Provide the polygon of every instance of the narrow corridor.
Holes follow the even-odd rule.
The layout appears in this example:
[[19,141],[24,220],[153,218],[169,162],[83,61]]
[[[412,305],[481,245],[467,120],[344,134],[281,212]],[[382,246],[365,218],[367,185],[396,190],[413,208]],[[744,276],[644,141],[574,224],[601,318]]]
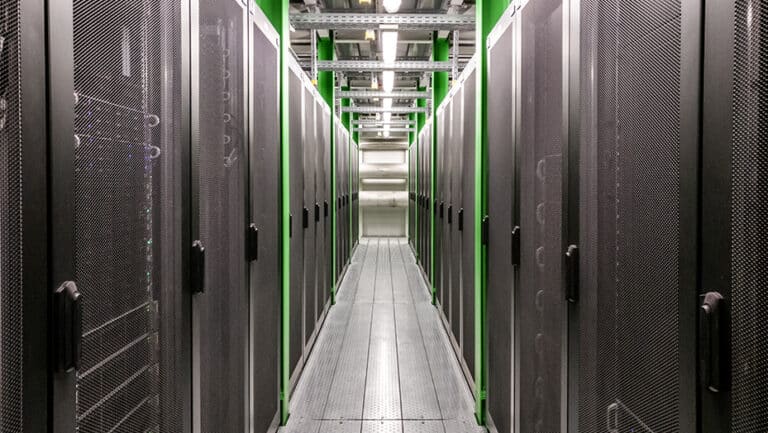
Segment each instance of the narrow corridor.
[[462,375],[437,311],[431,304],[427,287],[419,273],[412,251],[404,238],[369,238],[361,240],[338,292],[337,305],[332,308],[302,376],[291,399],[291,417],[282,432],[298,433],[399,432],[407,433],[426,432],[481,432],[485,430],[475,425],[471,393]]

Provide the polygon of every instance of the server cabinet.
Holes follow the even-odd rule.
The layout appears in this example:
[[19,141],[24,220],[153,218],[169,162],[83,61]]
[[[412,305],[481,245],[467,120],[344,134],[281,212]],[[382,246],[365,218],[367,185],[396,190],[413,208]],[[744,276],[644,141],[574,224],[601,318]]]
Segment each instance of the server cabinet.
[[201,242],[206,254],[202,291],[195,296],[193,313],[195,374],[193,391],[195,398],[195,425],[202,431],[224,430],[241,431],[248,426],[249,365],[248,360],[249,293],[247,288],[244,231],[246,227],[246,180],[247,176],[246,117],[247,26],[247,8],[237,0],[199,0],[192,6],[197,8],[197,17],[193,23],[192,65],[193,191],[194,202],[193,236]]
[[333,247],[332,238],[332,223],[331,214],[333,202],[332,196],[331,149],[331,133],[332,123],[331,108],[325,105],[323,113],[322,129],[323,133],[323,159],[324,175],[323,180],[324,186],[324,190],[322,206],[323,210],[323,243],[324,247],[321,257],[323,258],[322,285],[322,301],[324,306],[329,301],[332,282],[333,269],[332,268],[332,251]]
[[529,1],[521,8],[519,61],[520,69],[519,94],[521,105],[518,127],[520,154],[520,217],[521,233],[520,282],[516,305],[517,350],[519,380],[515,381],[516,409],[519,432],[560,432],[565,413],[562,409],[562,379],[566,308],[562,293],[563,268],[562,263],[563,241],[562,201],[563,141],[563,21],[564,13],[562,0]]
[[436,295],[438,303],[442,306],[445,301],[444,285],[443,280],[444,266],[443,262],[445,254],[443,245],[444,231],[444,204],[443,159],[446,122],[444,106],[441,106],[436,109],[437,135],[435,142],[436,149],[435,166],[436,173],[435,198],[435,262],[434,283],[436,287]]
[[416,204],[415,197],[416,163],[414,155],[413,145],[410,145],[407,152],[409,169],[408,185],[409,197],[408,222],[408,234],[409,242],[412,248],[415,248],[415,208]]
[[513,19],[515,8],[514,4],[505,13],[489,37],[487,51],[489,88],[494,90],[487,95],[488,111],[488,212],[489,218],[487,286],[488,353],[488,410],[494,426],[501,433],[512,432],[512,385],[514,368],[512,354],[513,333],[512,328],[514,305],[513,295],[516,288],[517,266],[516,246],[519,234],[515,211],[517,200],[515,176],[517,169],[514,135],[514,104],[515,96],[513,84],[514,32],[516,23]]
[[462,309],[462,352],[471,376],[474,374],[475,334],[475,262],[475,234],[474,230],[475,212],[475,147],[476,139],[475,135],[476,111],[476,71],[474,62],[464,68],[465,78],[462,85],[463,91],[463,112],[461,152],[462,156],[462,178],[460,186],[462,193],[462,203],[458,218],[458,227],[461,240],[461,273]]
[[250,224],[248,235],[248,257],[250,261],[250,348],[252,401],[250,405],[253,415],[252,428],[257,432],[267,431],[278,410],[278,385],[281,288],[281,236],[281,222],[280,167],[280,105],[279,84],[280,78],[279,37],[260,10],[252,3],[250,19],[249,128],[249,146],[250,186],[249,190]]
[[304,171],[303,160],[304,94],[301,76],[303,72],[297,63],[289,60],[288,84],[290,113],[289,120],[289,137],[290,155],[289,159],[290,179],[290,216],[288,221],[290,238],[290,306],[290,371],[294,372],[302,356],[303,342],[302,334],[303,330],[303,296],[304,230],[302,226],[302,217],[304,206]]
[[452,304],[455,298],[452,295],[452,273],[457,271],[452,264],[452,254],[453,250],[452,239],[452,217],[453,209],[451,201],[451,177],[452,173],[451,166],[453,156],[452,145],[453,115],[452,102],[449,98],[444,111],[446,119],[445,124],[445,136],[442,159],[443,163],[442,177],[443,181],[443,205],[444,211],[442,248],[443,260],[443,287],[444,297],[442,305],[445,318],[446,318],[450,324],[451,318]]
[[303,195],[304,205],[300,222],[304,241],[303,278],[303,313],[302,340],[304,347],[304,361],[308,355],[308,344],[315,326],[315,298],[316,294],[315,275],[315,245],[316,225],[314,221],[314,214],[316,187],[315,179],[317,138],[316,121],[316,106],[315,97],[308,77],[304,73],[304,100],[303,105],[304,115],[303,166],[304,184]]
[[737,433],[759,432],[768,429],[768,398],[768,354],[765,343],[767,315],[763,307],[765,298],[767,221],[768,199],[768,153],[765,146],[767,118],[766,52],[768,7],[764,2],[732,1],[705,2],[703,98],[702,219],[702,278],[699,296],[699,354],[700,424],[704,433],[727,431]]
[[52,235],[50,272],[57,284],[70,279],[53,292],[58,305],[72,314],[81,306],[81,322],[61,322],[54,328],[62,333],[55,340],[64,353],[59,352],[51,389],[53,406],[50,420],[55,432],[150,431],[190,431],[190,300],[184,271],[190,244],[185,210],[190,206],[183,185],[189,185],[186,148],[189,117],[183,103],[188,100],[188,70],[182,61],[182,42],[186,36],[180,3],[172,1],[110,3],[79,0],[48,3],[51,19],[48,62],[57,66],[48,81],[52,131],[57,131],[50,148],[51,221],[57,229]]
[[[46,126],[55,124],[45,116],[46,95],[64,96],[71,105],[71,44],[69,48],[69,85],[55,88],[55,72],[47,77],[51,79],[50,92],[46,86],[46,63],[43,53],[45,49],[46,12],[43,1],[5,1],[0,8],[0,140],[0,404],[0,430],[7,433],[45,432],[49,413],[47,402],[49,395],[47,384],[49,366],[46,354],[48,347],[47,313],[49,287],[72,278],[70,271],[65,276],[51,265],[53,284],[49,284],[47,266],[47,241],[52,238],[46,231],[46,177],[39,171],[47,165],[46,148],[48,141]],[[51,148],[62,147],[72,152],[71,113],[68,133],[60,137],[50,137]],[[55,6],[48,9],[49,13],[58,13]],[[52,48],[61,48],[51,41]],[[67,415],[74,419],[74,410]]]
[[452,96],[451,109],[452,113],[451,132],[449,143],[449,156],[450,202],[448,216],[451,243],[450,262],[451,312],[450,317],[451,329],[456,342],[460,348],[462,340],[462,306],[461,273],[462,253],[461,234],[459,230],[459,215],[462,208],[462,185],[463,169],[462,162],[463,156],[462,152],[463,142],[462,130],[464,125],[462,108],[463,100],[463,90],[462,86],[456,86]]
[[[632,1],[582,1],[580,15],[580,126],[580,287],[578,293],[578,358],[571,361],[578,391],[570,399],[579,403],[571,408],[578,431],[611,430],[620,432],[643,431],[696,431],[696,261],[697,249],[698,105],[700,28],[700,1],[654,2],[650,8],[637,9]],[[727,256],[725,242],[716,244],[718,262]],[[729,160],[717,158],[717,167],[728,167]],[[717,141],[717,149],[727,149],[727,140]],[[712,169],[703,178],[717,177],[717,171]],[[725,426],[711,431],[740,431]],[[725,88],[723,79],[709,85]],[[705,238],[718,230],[707,230]],[[715,285],[705,290],[720,290]]]

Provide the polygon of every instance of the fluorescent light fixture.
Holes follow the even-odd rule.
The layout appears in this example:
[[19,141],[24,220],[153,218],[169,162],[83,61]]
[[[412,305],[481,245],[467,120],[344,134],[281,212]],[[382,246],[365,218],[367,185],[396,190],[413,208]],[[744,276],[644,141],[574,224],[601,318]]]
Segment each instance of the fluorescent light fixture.
[[367,30],[365,31],[365,35],[364,37],[366,41],[372,41],[376,39],[375,31],[373,30]]
[[382,55],[382,59],[384,63],[391,64],[396,60],[398,40],[398,32],[394,31],[381,31]]
[[383,136],[385,138],[389,138],[390,136],[390,127],[389,125],[385,125],[384,127]]
[[388,93],[392,92],[394,87],[394,71],[382,71],[382,87],[385,92]]
[[379,86],[378,81],[378,80],[375,74],[372,76],[371,83],[371,88],[374,89],[378,89]]
[[384,112],[382,117],[383,123],[387,123],[391,122],[391,118],[392,114],[391,112],[386,112],[385,114]]
[[382,107],[386,109],[391,109],[393,101],[392,98],[383,98],[382,101]]
[[384,0],[383,5],[385,9],[388,13],[395,13],[398,11],[401,4],[401,0]]
[[372,4],[372,0],[359,0],[359,4],[362,5],[370,5]]

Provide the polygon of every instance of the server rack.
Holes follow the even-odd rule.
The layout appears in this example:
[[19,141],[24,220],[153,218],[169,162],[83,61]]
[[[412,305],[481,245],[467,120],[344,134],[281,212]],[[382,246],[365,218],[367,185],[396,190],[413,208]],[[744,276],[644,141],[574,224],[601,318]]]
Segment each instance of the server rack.
[[475,235],[474,231],[475,211],[475,146],[476,138],[475,134],[476,112],[476,67],[474,62],[470,62],[463,71],[462,94],[462,119],[461,146],[462,162],[460,187],[462,196],[462,203],[457,215],[458,222],[457,226],[461,247],[461,293],[462,327],[461,342],[463,357],[467,366],[469,377],[474,376],[475,351]]
[[304,244],[303,277],[303,293],[302,308],[303,312],[302,339],[303,355],[304,363],[309,353],[309,341],[314,330],[315,318],[315,241],[316,227],[313,216],[316,199],[316,188],[315,175],[317,136],[315,117],[316,107],[312,84],[307,75],[303,73],[302,78],[304,86],[303,92],[304,96],[303,108],[304,112],[304,139],[302,144],[304,185],[303,192],[303,205],[301,223]]
[[321,284],[322,296],[322,305],[327,304],[330,298],[330,294],[332,282],[332,227],[331,223],[332,189],[331,181],[332,177],[331,168],[331,129],[333,126],[331,119],[331,110],[329,106],[324,106],[322,117],[323,151],[323,158],[320,163],[324,168],[323,181],[322,214],[323,226],[322,231],[323,235],[323,248],[320,254],[322,258]]
[[702,161],[701,280],[699,291],[699,356],[700,422],[704,433],[723,431],[746,433],[766,430],[768,377],[765,373],[768,359],[765,343],[766,313],[761,306],[765,295],[766,255],[766,178],[768,159],[765,146],[767,109],[766,86],[766,36],[768,9],[764,2],[731,1],[706,2],[704,36]]
[[290,150],[290,214],[289,223],[291,268],[290,283],[290,315],[291,319],[290,338],[290,362],[289,367],[292,374],[291,382],[295,383],[297,376],[295,372],[300,363],[303,345],[303,284],[304,242],[303,235],[302,218],[304,207],[304,175],[303,152],[304,130],[304,110],[305,104],[302,80],[303,72],[298,64],[291,57],[289,64],[289,107],[302,107],[291,109],[289,122],[290,136],[289,142]]
[[[696,431],[697,390],[696,377],[696,317],[698,228],[700,71],[701,1],[658,2],[658,6],[639,12],[631,2],[619,1],[583,1],[574,21],[580,31],[571,37],[579,51],[579,73],[573,86],[578,86],[580,119],[573,125],[579,145],[579,207],[578,216],[580,237],[578,291],[569,283],[565,290],[577,308],[570,324],[577,335],[572,353],[569,382],[579,406],[571,406],[571,426],[581,431],[606,428],[618,431]],[[715,415],[714,408],[702,406],[702,416]],[[701,190],[707,202],[715,191]],[[718,244],[718,260],[722,260],[723,244]],[[727,153],[724,140],[716,146]],[[704,180],[718,172],[709,169]],[[704,215],[715,210],[703,207]],[[714,431],[737,431],[725,427]],[[726,165],[718,159],[718,168]]]
[[238,431],[248,427],[248,396],[249,392],[248,329],[245,325],[249,322],[247,278],[244,231],[246,227],[247,142],[246,89],[248,67],[247,62],[247,7],[238,0],[219,2],[196,0],[193,4],[192,81],[192,152],[193,236],[201,242],[206,254],[203,284],[193,303],[193,363],[195,367],[194,400],[195,428],[205,431],[220,429]]
[[463,114],[462,110],[463,96],[463,89],[460,85],[456,85],[451,95],[452,99],[451,110],[452,110],[451,135],[449,142],[450,163],[449,167],[450,197],[451,197],[448,215],[451,247],[450,260],[451,271],[450,275],[451,299],[451,311],[449,319],[453,336],[457,347],[457,352],[461,352],[462,332],[462,306],[461,275],[462,251],[461,239],[459,231],[459,212],[462,208],[462,162],[463,154],[462,150],[463,138],[461,134],[463,126]]
[[45,177],[38,171],[48,163],[47,144],[71,146],[71,135],[47,137],[47,128],[55,125],[57,115],[46,110],[46,97],[71,96],[72,87],[61,86],[61,76],[54,71],[47,72],[44,53],[47,46],[57,49],[66,48],[66,41],[46,41],[46,27],[54,31],[61,23],[46,18],[61,11],[55,6],[46,10],[42,1],[19,1],[5,2],[0,8],[0,39],[4,40],[0,53],[0,211],[0,385],[0,403],[2,407],[0,430],[12,433],[46,431],[50,411],[46,403],[50,395],[47,386],[49,360],[45,355],[48,345],[48,268],[53,281],[61,283],[72,278],[69,269],[49,268],[47,242],[54,238],[46,229],[46,201],[48,190]]
[[279,386],[279,352],[281,285],[281,235],[282,222],[280,215],[280,143],[281,139],[280,120],[280,65],[279,36],[259,9],[251,2],[250,19],[249,130],[249,150],[250,172],[249,192],[250,222],[248,230],[248,258],[250,262],[250,346],[252,427],[255,432],[265,432],[271,426],[278,412]]
[[[51,127],[61,137],[50,141],[50,217],[57,229],[50,242],[52,280],[68,281],[57,288],[53,296],[63,314],[52,328],[62,333],[53,340],[59,345],[58,365],[51,384],[51,421],[54,431],[107,431],[114,428],[183,431],[189,428],[190,415],[189,384],[189,293],[185,291],[189,220],[187,215],[189,174],[185,169],[188,116],[185,108],[189,70],[180,53],[186,42],[181,9],[173,2],[119,5],[78,2],[49,4],[48,12],[56,15],[51,19],[48,62],[57,66],[48,81]],[[122,31],[106,33],[102,29],[115,26]]]
[[502,433],[512,432],[513,423],[512,400],[514,374],[513,347],[514,295],[517,285],[519,227],[516,212],[517,194],[515,174],[517,170],[516,145],[514,138],[515,110],[514,71],[513,67],[516,20],[516,4],[511,4],[488,37],[487,50],[489,88],[494,90],[488,93],[488,143],[488,212],[489,218],[487,287],[488,323],[488,401],[489,423]]
[[444,173],[443,175],[445,141],[447,124],[445,120],[446,116],[443,104],[436,109],[437,128],[438,134],[435,141],[436,151],[436,169],[435,201],[436,205],[435,216],[435,264],[434,283],[436,287],[436,298],[438,305],[442,306],[445,302],[446,291],[445,292],[443,275],[445,271],[444,259],[445,255],[444,248],[444,232],[446,223],[444,217],[445,209],[444,186]]

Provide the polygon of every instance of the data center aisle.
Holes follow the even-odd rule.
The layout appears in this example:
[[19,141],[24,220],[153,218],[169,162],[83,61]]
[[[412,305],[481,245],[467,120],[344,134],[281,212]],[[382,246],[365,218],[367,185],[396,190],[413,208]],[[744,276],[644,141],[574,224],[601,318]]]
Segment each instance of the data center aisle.
[[470,391],[462,376],[437,312],[431,304],[426,285],[417,268],[413,254],[405,239],[391,238],[369,238],[361,240],[339,290],[336,305],[332,308],[302,377],[291,400],[291,414],[288,424],[280,432],[301,433],[401,432],[452,433],[484,432],[475,422]]

